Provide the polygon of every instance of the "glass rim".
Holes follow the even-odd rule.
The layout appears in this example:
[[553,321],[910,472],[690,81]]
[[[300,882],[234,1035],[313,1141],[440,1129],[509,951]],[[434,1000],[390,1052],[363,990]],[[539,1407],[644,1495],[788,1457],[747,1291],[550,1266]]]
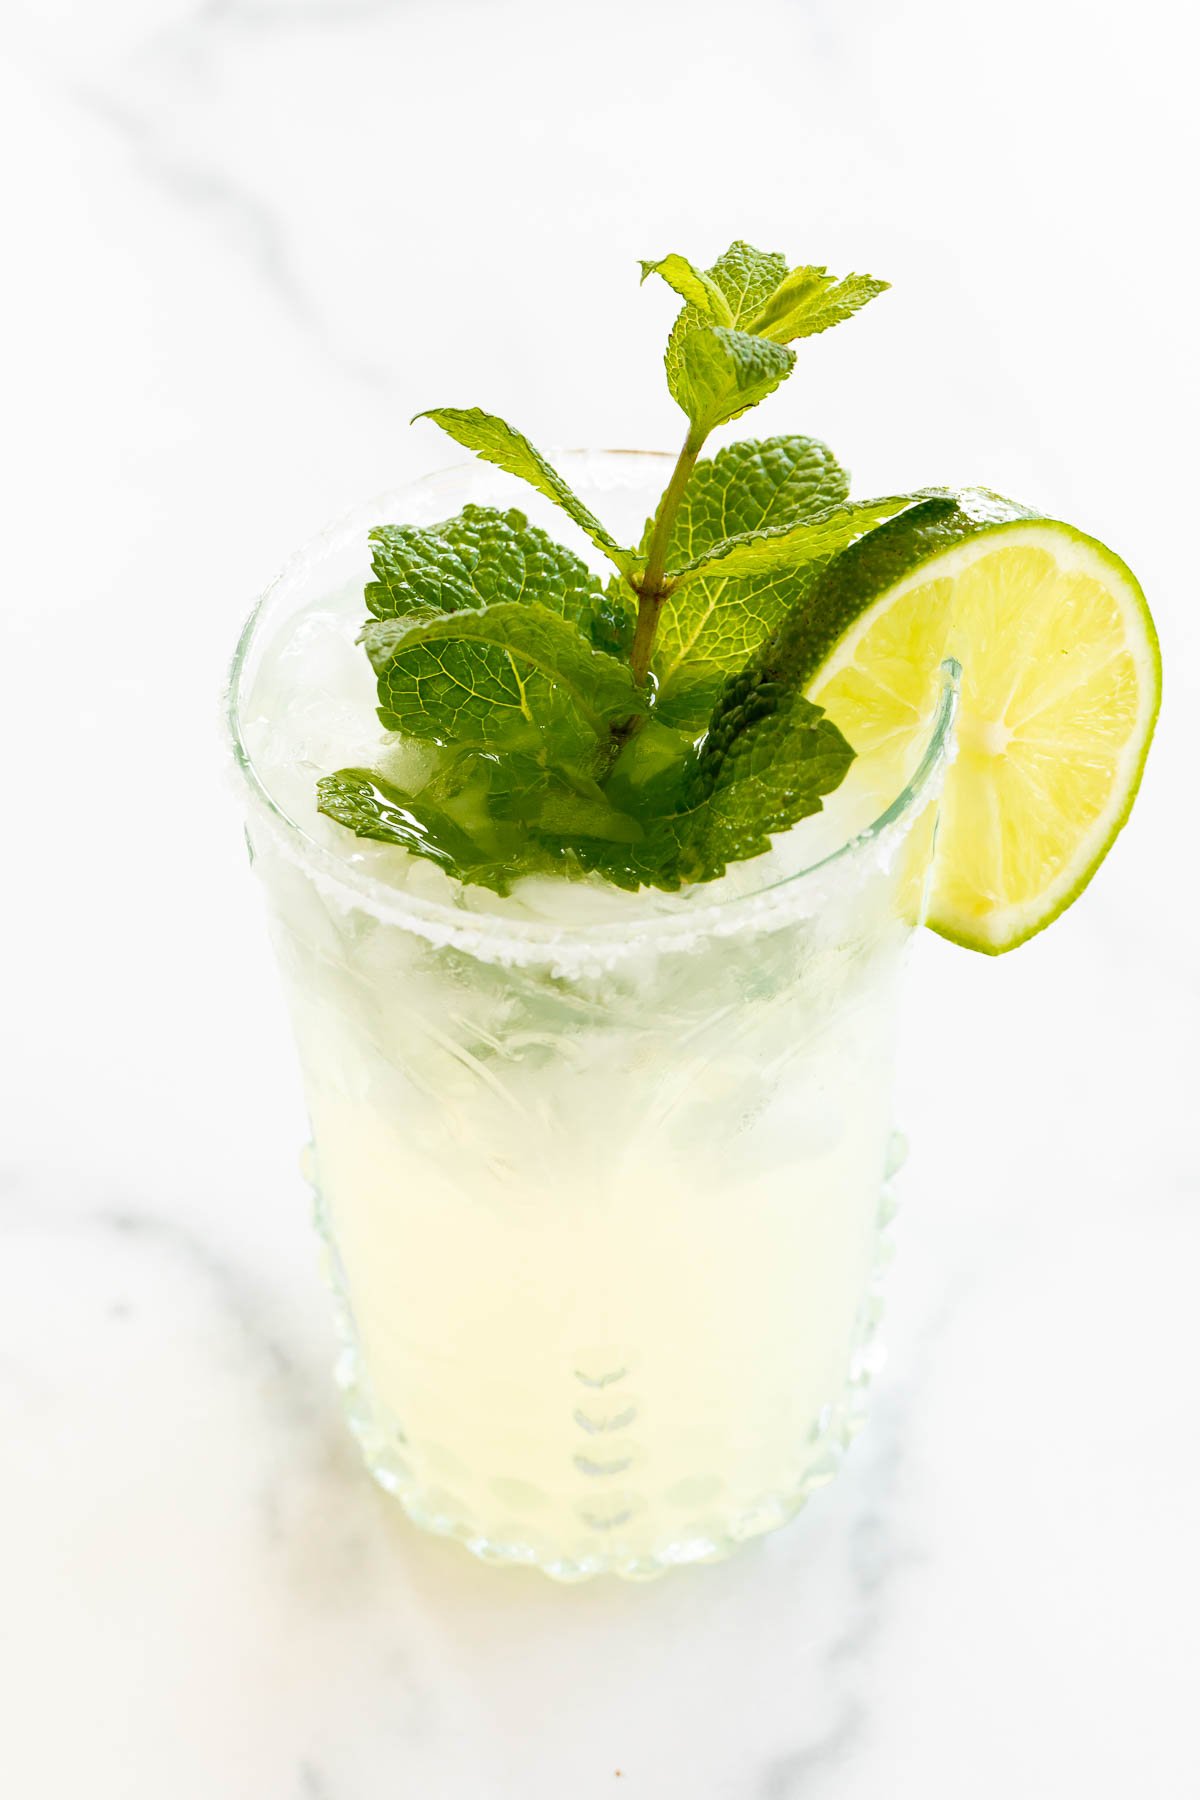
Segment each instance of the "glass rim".
[[[774,902],[801,894],[837,868],[884,839],[926,799],[951,752],[962,670],[953,656],[940,662],[940,687],[927,738],[913,772],[895,797],[865,826],[813,862],[764,881],[763,885],[668,912],[642,910],[631,894],[629,911],[618,919],[581,923],[536,919],[516,919],[497,913],[464,911],[461,907],[406,892],[340,857],[319,840],[278,801],[258,769],[243,734],[241,713],[247,664],[270,603],[279,591],[313,566],[317,553],[347,538],[369,512],[392,506],[397,496],[479,469],[476,462],[451,464],[352,507],[294,551],[258,597],[238,636],[227,676],[223,713],[235,762],[256,809],[264,815],[287,853],[325,889],[385,923],[397,924],[440,941],[461,941],[476,950],[502,939],[536,953],[567,943],[613,949],[635,932],[638,937],[700,936],[734,931]],[[555,455],[569,465],[583,459],[671,461],[666,452],[644,450],[556,450]]]

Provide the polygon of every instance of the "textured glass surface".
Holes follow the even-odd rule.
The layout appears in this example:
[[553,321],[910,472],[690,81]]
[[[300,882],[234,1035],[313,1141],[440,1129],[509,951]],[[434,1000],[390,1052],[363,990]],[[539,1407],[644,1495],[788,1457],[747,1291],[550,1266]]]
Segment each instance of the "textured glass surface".
[[[898,984],[931,853],[938,777],[954,708],[949,683],[921,768],[876,824],[840,848],[799,826],[783,850],[707,894],[601,897],[600,915],[567,911],[579,894],[544,895],[536,917],[475,894],[403,886],[410,872],[327,837],[249,766],[249,832],[295,1021],[312,1124],[311,1176],[345,1343],[340,1375],[351,1422],[374,1474],[420,1525],[457,1537],[482,1557],[533,1563],[566,1580],[607,1570],[642,1578],[677,1563],[713,1558],[783,1521],[831,1474],[859,1419],[870,1366],[892,1148],[891,1097]],[[234,708],[269,666],[280,628],[323,576],[320,545],[276,588],[243,644]],[[590,457],[572,472],[587,501],[603,512],[615,487],[643,511],[658,474],[641,459]],[[441,477],[440,510],[511,489],[470,469],[458,493]],[[429,490],[414,490],[374,517],[419,515]],[[243,765],[256,763],[251,732],[241,732]]]

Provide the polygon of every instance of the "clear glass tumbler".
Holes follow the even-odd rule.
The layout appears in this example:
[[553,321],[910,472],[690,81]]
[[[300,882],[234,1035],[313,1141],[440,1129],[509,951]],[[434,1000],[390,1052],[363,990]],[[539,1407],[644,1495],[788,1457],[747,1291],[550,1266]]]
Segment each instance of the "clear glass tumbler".
[[[417,891],[398,849],[377,853],[320,819],[262,748],[262,730],[305,696],[288,694],[288,646],[316,600],[357,590],[367,575],[366,526],[392,518],[429,523],[476,499],[511,505],[519,492],[494,471],[472,464],[371,503],[294,558],[248,622],[233,666],[229,719],[244,784],[251,854],[264,884],[299,1047],[312,1129],[312,1179],[346,1346],[339,1371],[351,1423],[372,1472],[422,1527],[458,1538],[482,1558],[533,1564],[564,1580],[606,1571],[647,1578],[674,1564],[713,1559],[789,1518],[811,1490],[828,1480],[858,1423],[870,1370],[892,1149],[891,1109],[898,994],[906,944],[921,915],[956,689],[948,668],[923,753],[906,786],[841,841],[829,835],[838,815],[800,825],[777,851],[705,893],[614,896],[612,917],[577,916],[574,883],[530,917],[478,890]],[[634,532],[663,484],[658,458],[583,452],[565,459],[569,478],[599,514]],[[320,771],[300,762],[304,795]]]

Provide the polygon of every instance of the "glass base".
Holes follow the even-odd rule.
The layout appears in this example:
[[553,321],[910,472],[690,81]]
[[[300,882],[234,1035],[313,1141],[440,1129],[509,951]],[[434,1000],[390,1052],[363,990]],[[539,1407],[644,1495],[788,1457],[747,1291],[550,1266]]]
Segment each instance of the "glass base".
[[668,1531],[651,1551],[635,1552],[612,1541],[627,1521],[617,1494],[588,1521],[601,1541],[584,1553],[558,1554],[533,1522],[526,1536],[518,1523],[492,1535],[456,1510],[447,1491],[415,1477],[403,1425],[373,1394],[327,1209],[313,1178],[311,1150],[305,1155],[305,1170],[314,1191],[316,1227],[322,1243],[321,1269],[334,1298],[341,1349],[335,1370],[348,1422],[370,1472],[420,1529],[457,1540],[483,1562],[535,1567],[554,1580],[570,1583],[609,1573],[630,1580],[649,1580],[684,1564],[723,1561],[741,1545],[788,1523],[812,1493],[834,1479],[847,1448],[865,1423],[868,1385],[886,1357],[876,1334],[882,1311],[881,1283],[894,1249],[887,1229],[897,1210],[892,1179],[904,1160],[905,1142],[899,1133],[893,1135],[879,1209],[871,1280],[863,1301],[847,1378],[840,1396],[823,1408],[810,1433],[802,1474],[783,1491],[764,1494],[751,1505],[732,1510],[717,1529]]

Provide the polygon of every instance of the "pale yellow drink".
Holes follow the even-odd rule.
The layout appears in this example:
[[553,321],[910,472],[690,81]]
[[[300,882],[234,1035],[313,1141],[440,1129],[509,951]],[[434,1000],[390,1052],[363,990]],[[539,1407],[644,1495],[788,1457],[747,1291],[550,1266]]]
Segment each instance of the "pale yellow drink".
[[[884,801],[847,784],[823,818],[800,825],[766,856],[691,894],[623,894],[600,883],[527,882],[507,900],[455,884],[394,848],[360,843],[314,813],[315,776],[354,759],[353,731],[377,750],[369,671],[352,641],[361,606],[338,558],[366,532],[351,520],[332,548],[296,566],[270,599],[244,650],[235,700],[252,793],[248,834],[265,882],[300,1048],[313,1131],[313,1169],[348,1341],[344,1372],[352,1419],[373,1471],[420,1523],[460,1537],[481,1554],[536,1563],[565,1578],[608,1569],[634,1576],[717,1554],[783,1520],[832,1469],[855,1423],[869,1365],[884,1180],[888,1170],[896,995],[906,942],[919,916],[951,706],[945,700],[911,786],[873,826]],[[368,518],[443,516],[480,492],[414,490]],[[615,459],[603,501],[647,478]]]

